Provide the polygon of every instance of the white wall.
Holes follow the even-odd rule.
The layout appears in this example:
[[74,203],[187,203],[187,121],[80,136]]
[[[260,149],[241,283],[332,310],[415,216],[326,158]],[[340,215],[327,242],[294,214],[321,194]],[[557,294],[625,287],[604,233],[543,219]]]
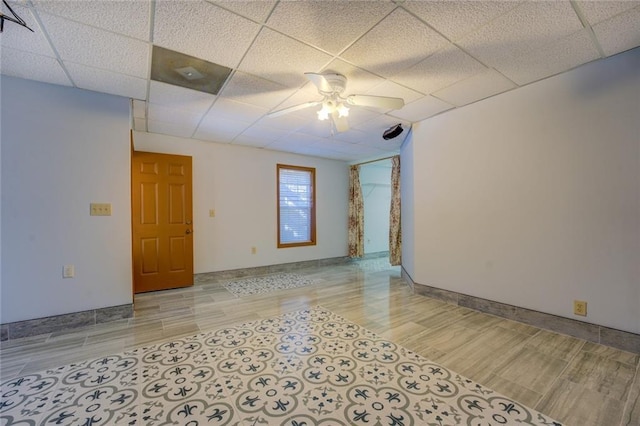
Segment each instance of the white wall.
[[404,164],[413,162],[415,263],[407,270],[416,282],[570,318],[583,319],[572,314],[572,303],[575,298],[588,301],[588,322],[636,333],[640,332],[640,71],[640,48],[424,121],[415,127],[412,151],[404,150]]
[[[347,256],[348,176],[348,165],[344,162],[297,155],[261,149],[193,140],[161,135],[135,132],[134,137],[135,150],[193,156],[194,266],[196,273],[217,271],[335,257]],[[276,163],[316,167],[317,245],[277,249]],[[215,217],[209,217],[209,209],[215,209]],[[250,254],[253,246],[257,248],[257,254]]]
[[360,166],[360,181],[363,195],[364,213],[364,250],[365,254],[370,253],[389,251],[389,221],[391,190],[390,188],[391,172],[391,161],[387,159],[366,164]]
[[414,200],[415,196],[414,177],[414,161],[417,159],[413,153],[413,146],[414,134],[412,128],[410,133],[402,144],[400,153],[401,161],[400,160],[401,214],[402,254],[401,261],[402,267],[415,283],[414,275],[416,254],[415,243],[415,204]]
[[[1,310],[0,319],[3,323],[131,303],[130,147],[129,138],[129,101],[124,98],[2,76],[1,128],[1,251]],[[89,217],[90,202],[112,202],[112,217]],[[76,278],[62,279],[62,269],[65,264],[75,264]]]

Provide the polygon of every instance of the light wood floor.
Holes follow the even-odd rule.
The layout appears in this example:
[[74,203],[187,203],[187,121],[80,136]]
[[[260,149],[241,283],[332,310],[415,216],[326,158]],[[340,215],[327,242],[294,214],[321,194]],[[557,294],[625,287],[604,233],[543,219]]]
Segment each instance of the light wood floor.
[[2,380],[72,362],[93,358],[250,320],[272,317],[283,313],[320,305],[393,341],[524,404],[536,409],[568,425],[640,425],[640,355],[621,351],[445,303],[414,294],[401,278],[398,268],[374,270],[351,264],[294,271],[299,274],[321,281],[310,286],[267,294],[236,298],[218,283],[198,284],[191,288],[136,295],[134,318],[65,333],[56,333],[1,343],[0,350]]

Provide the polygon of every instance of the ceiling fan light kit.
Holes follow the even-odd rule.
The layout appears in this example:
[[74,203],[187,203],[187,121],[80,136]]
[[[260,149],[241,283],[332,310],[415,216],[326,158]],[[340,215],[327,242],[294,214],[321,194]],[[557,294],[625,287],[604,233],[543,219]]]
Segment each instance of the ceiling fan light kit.
[[346,88],[347,78],[341,74],[329,72],[321,74],[313,73],[305,73],[305,76],[317,87],[318,91],[323,97],[322,101],[313,102],[309,102],[269,113],[268,116],[275,117],[309,107],[322,105],[321,109],[316,112],[320,121],[331,119],[337,131],[342,132],[347,131],[349,128],[346,118],[349,114],[349,109],[346,105],[355,106],[361,106],[385,109],[401,109],[404,105],[404,100],[400,98],[387,97],[368,95],[360,95],[354,94],[343,97],[342,94]]

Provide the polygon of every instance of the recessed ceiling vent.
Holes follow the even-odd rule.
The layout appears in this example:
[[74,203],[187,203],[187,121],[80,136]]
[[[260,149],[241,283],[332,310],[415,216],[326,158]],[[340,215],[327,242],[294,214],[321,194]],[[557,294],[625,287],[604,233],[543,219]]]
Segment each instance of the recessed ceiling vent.
[[197,58],[157,46],[153,46],[152,56],[151,79],[153,80],[212,94],[217,95],[223,85],[231,73],[232,69]]

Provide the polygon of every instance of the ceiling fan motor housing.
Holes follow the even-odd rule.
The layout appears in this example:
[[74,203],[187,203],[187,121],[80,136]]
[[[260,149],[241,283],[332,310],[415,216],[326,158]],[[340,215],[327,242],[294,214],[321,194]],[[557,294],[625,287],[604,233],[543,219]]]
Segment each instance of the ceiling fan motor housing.
[[338,74],[323,74],[331,90],[320,90],[320,93],[327,96],[335,94],[340,94],[345,91],[347,79],[344,75]]

